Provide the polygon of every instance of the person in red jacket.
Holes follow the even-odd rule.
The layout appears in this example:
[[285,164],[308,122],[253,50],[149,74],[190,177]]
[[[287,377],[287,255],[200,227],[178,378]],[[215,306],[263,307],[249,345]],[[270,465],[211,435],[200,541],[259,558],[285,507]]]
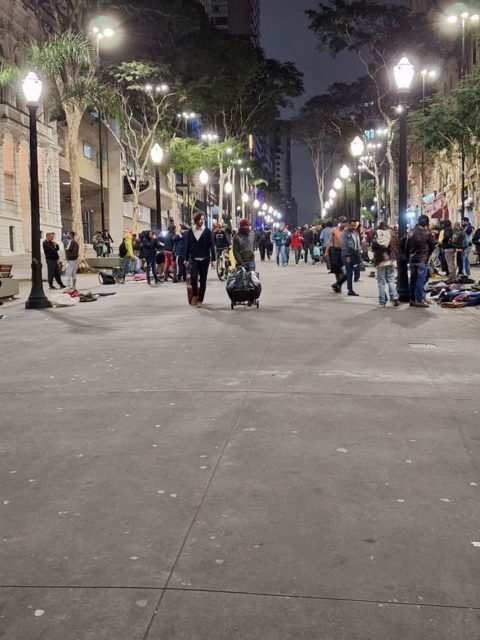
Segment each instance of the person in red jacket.
[[298,265],[301,255],[303,247],[303,237],[301,227],[297,227],[297,229],[293,232],[291,240],[291,247],[294,252],[295,258],[295,263]]

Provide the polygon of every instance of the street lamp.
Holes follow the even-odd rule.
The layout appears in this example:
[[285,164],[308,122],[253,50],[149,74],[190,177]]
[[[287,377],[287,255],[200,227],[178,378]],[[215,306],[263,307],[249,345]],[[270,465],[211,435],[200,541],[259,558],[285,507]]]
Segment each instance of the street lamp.
[[343,184],[341,179],[340,181],[340,178],[336,178],[333,184],[334,189],[337,191],[338,191],[342,188]]
[[[460,76],[462,80],[465,76],[466,70],[466,49],[465,45],[466,41],[466,27],[468,23],[478,24],[480,17],[478,13],[471,14],[467,11],[463,11],[460,13],[452,13],[456,9],[452,9],[450,13],[447,17],[447,21],[452,24],[456,24],[459,20],[461,24],[461,53]],[[466,198],[465,189],[465,146],[462,139],[461,148],[461,211],[462,219],[465,215],[465,202]]]
[[[426,116],[426,109],[425,105],[426,91],[426,82],[427,78],[433,80],[437,77],[437,71],[433,69],[425,69],[427,68],[421,70],[422,82],[422,108],[424,119]],[[422,139],[421,168],[421,212],[423,213],[425,190],[425,130],[424,128]]]
[[258,199],[255,199],[253,203],[254,208],[257,209],[260,207],[260,203]]
[[185,130],[185,134],[188,135],[188,121],[194,119],[198,116],[195,112],[191,111],[184,111],[182,112],[177,114],[177,116],[178,120],[182,120],[184,124]]
[[[399,176],[398,180],[399,188],[399,203],[398,222],[400,246],[402,246],[402,239],[406,236],[407,230],[407,112],[407,108],[406,104],[408,95],[414,76],[414,67],[406,57],[403,57],[393,71],[401,103],[398,110],[399,116]],[[409,299],[408,272],[406,257],[401,249],[398,256],[398,291],[400,300],[406,303]]]
[[156,225],[158,230],[161,231],[162,227],[161,210],[161,195],[160,172],[160,166],[162,162],[164,154],[163,148],[157,143],[155,143],[152,148],[150,153],[151,159],[155,167],[156,189]]
[[207,171],[203,169],[200,173],[199,177],[200,181],[200,182],[203,186],[203,194],[204,206],[205,216],[207,219],[207,186],[209,182],[209,175]]
[[337,194],[336,190],[332,188],[329,192],[329,198],[333,200],[336,198]]
[[[104,179],[103,170],[103,143],[101,114],[100,110],[97,111],[98,119],[98,140],[99,152],[98,156],[99,166],[100,194],[100,207],[101,221],[102,237],[105,238],[105,232],[106,228],[105,219]],[[101,28],[98,26],[94,26],[91,30],[95,38],[96,50],[96,59],[98,66],[100,63],[100,43],[103,39],[113,37],[115,34],[115,30],[109,27]]]
[[[365,146],[363,140],[357,135],[351,143],[350,148],[352,156],[357,160],[363,154]],[[356,186],[355,209],[355,216],[360,217],[360,210],[361,206],[360,197],[360,173],[357,166],[356,177]]]
[[340,177],[343,181],[344,189],[344,215],[348,214],[347,213],[347,180],[349,179],[350,175],[350,170],[347,164],[343,164],[339,172]]
[[31,184],[30,189],[31,211],[31,229],[32,261],[31,265],[32,277],[32,288],[28,299],[25,305],[27,309],[44,309],[51,306],[49,301],[46,297],[43,289],[42,278],[41,247],[40,213],[39,196],[38,163],[37,121],[36,117],[38,105],[42,90],[42,83],[34,72],[29,72],[22,82],[22,87],[29,113],[30,135],[30,176]]
[[231,195],[233,191],[233,186],[231,182],[227,181],[224,186],[224,190],[227,196],[227,211],[229,215],[230,218],[231,216],[231,206],[232,204],[231,199]]

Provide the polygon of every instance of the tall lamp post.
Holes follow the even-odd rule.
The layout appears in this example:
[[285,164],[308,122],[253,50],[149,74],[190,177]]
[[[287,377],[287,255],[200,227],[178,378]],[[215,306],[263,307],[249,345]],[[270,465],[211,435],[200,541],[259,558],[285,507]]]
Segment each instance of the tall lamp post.
[[200,173],[199,177],[200,181],[200,182],[203,186],[203,194],[204,206],[205,218],[207,219],[208,214],[207,209],[207,186],[209,182],[209,175],[207,171],[203,169]]
[[[466,29],[467,23],[471,23],[478,24],[480,17],[478,13],[471,14],[467,11],[462,11],[460,14],[452,13],[447,17],[447,21],[452,24],[456,24],[459,20],[461,24],[461,55],[460,76],[463,80],[466,70]],[[462,219],[465,215],[465,147],[462,140],[461,149],[461,207]]]
[[160,166],[162,162],[164,154],[163,148],[157,143],[155,143],[152,148],[150,153],[151,159],[155,167],[156,189],[156,222],[157,230],[162,231],[161,203],[161,193],[160,170]]
[[31,210],[31,229],[32,261],[31,265],[32,277],[32,288],[28,299],[25,305],[27,309],[44,309],[51,306],[49,301],[45,295],[42,282],[41,243],[40,215],[39,196],[37,121],[37,109],[42,90],[42,83],[34,72],[29,72],[22,82],[22,87],[29,113],[30,143],[30,176],[31,184],[30,188]]
[[227,214],[230,219],[230,224],[232,221],[232,196],[233,186],[231,182],[227,181],[224,187],[224,190],[227,196]]
[[341,168],[339,173],[340,177],[343,181],[344,187],[344,215],[347,215],[347,182],[350,176],[350,170],[347,164],[344,164]]
[[[421,163],[421,212],[423,213],[424,206],[425,186],[425,132],[424,130],[422,142]],[[433,80],[436,78],[437,72],[434,70],[424,69],[421,71],[422,81],[422,110],[424,118],[426,115],[425,98],[426,100],[426,81],[427,77]]]
[[[104,181],[103,168],[103,143],[102,128],[101,113],[99,109],[97,113],[98,117],[98,134],[99,156],[99,167],[100,189],[100,205],[101,221],[102,235],[105,240],[105,232],[106,228],[105,219]],[[93,27],[92,31],[95,37],[96,47],[96,56],[97,64],[100,64],[100,43],[103,39],[112,37],[115,33],[112,28],[107,28],[101,29],[98,27]]]
[[350,147],[351,153],[355,160],[356,166],[356,178],[355,201],[355,216],[360,220],[361,210],[360,187],[360,171],[358,167],[358,160],[363,153],[365,147],[364,143],[360,137],[357,135],[351,143]]
[[[399,188],[398,235],[400,242],[400,246],[402,246],[402,239],[406,236],[407,230],[407,110],[407,100],[409,92],[414,76],[414,67],[406,57],[402,57],[400,61],[394,68],[394,77],[400,99],[399,114]],[[398,277],[397,281],[398,287],[399,299],[404,302],[409,302],[408,271],[406,257],[401,249],[398,258]]]

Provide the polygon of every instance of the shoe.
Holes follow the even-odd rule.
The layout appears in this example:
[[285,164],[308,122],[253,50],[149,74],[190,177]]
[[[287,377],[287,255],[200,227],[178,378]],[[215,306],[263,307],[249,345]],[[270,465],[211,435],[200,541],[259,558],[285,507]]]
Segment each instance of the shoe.
[[0,306],[2,306],[3,305],[3,301],[0,300]]
[[52,285],[51,286],[50,284],[49,289],[54,290],[55,290],[58,288]]
[[425,299],[424,302],[425,302],[429,305],[431,305],[433,302],[431,300]]
[[379,303],[378,306],[380,308],[386,308],[386,304],[382,303]]
[[400,302],[399,299],[394,299],[393,302],[393,306],[396,307],[400,306]]
[[410,301],[409,305],[410,307],[414,307],[416,306],[414,301]]
[[203,303],[202,301],[198,301],[196,304],[196,307],[199,308],[203,308]]
[[8,316],[4,315],[0,315],[0,320],[5,318]]
[[349,291],[347,295],[350,296],[360,297],[359,296],[359,294],[354,291]]
[[67,286],[62,283],[63,284],[59,285],[60,290],[61,289],[65,289],[66,287]]
[[199,301],[198,298],[198,296],[193,296],[191,301],[191,305],[194,306],[196,306]]
[[424,308],[429,308],[429,304],[425,301],[421,301],[419,302],[415,302],[414,305],[415,307]]

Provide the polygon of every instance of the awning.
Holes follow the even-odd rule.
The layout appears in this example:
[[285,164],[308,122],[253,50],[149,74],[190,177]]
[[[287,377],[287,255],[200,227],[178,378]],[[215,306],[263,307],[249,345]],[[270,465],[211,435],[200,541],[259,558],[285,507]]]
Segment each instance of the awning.
[[449,217],[449,213],[448,204],[443,204],[440,208],[436,209],[432,215],[431,216],[432,219],[448,219]]

